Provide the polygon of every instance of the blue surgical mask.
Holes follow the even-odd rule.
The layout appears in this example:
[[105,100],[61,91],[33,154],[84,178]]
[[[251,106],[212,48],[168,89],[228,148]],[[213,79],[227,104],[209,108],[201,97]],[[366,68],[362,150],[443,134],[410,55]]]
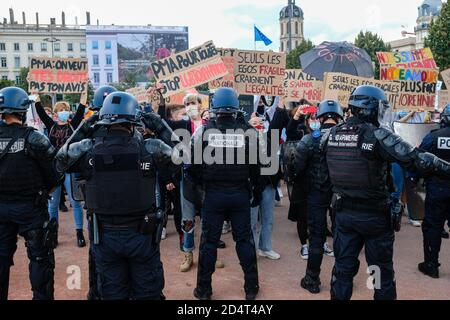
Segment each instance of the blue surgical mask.
[[60,111],[62,112],[58,112],[58,119],[62,122],[67,122],[69,120],[71,113],[68,111]]
[[313,132],[316,131],[320,131],[321,127],[321,125],[320,121],[311,121],[310,123],[310,127]]

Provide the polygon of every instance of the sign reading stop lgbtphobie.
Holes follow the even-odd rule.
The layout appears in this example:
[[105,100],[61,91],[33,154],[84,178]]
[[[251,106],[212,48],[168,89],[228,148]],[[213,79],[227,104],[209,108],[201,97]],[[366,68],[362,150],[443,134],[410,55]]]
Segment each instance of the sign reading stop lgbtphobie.
[[29,92],[34,93],[45,93],[68,94],[79,94],[87,92],[88,88],[89,75],[88,74],[88,59],[76,59],[48,58],[44,57],[42,58],[30,58],[30,70],[27,79],[29,83]]
[[164,59],[151,63],[151,67],[157,82],[161,83],[164,87],[162,91],[164,98],[180,93],[198,86],[223,77],[228,74],[227,68],[212,41],[210,41],[198,47],[182,52],[174,54]]

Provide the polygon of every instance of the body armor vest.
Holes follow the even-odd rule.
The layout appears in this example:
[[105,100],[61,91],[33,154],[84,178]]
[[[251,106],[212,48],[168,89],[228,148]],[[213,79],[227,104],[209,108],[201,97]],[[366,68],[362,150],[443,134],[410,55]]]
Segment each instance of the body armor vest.
[[149,213],[155,209],[156,197],[155,193],[156,185],[156,177],[154,164],[151,155],[147,153],[137,138],[131,137],[109,137],[95,139],[91,160],[93,168],[92,173],[86,184],[86,202],[88,210],[96,213],[100,215],[115,216],[140,215]]
[[374,135],[375,127],[369,124],[344,124],[331,129],[327,150],[327,160],[331,181],[335,192],[346,198],[375,199],[386,199],[388,195],[387,188],[387,163],[378,156],[376,151],[377,145],[377,141]]
[[42,171],[36,160],[32,158],[29,152],[28,137],[35,129],[16,125],[6,126],[8,125],[0,125],[0,153],[2,153],[12,139],[19,137],[2,160],[0,160],[0,200],[5,201],[35,201],[39,193],[45,189],[45,181],[42,175]]
[[[430,151],[432,153],[441,159],[446,160],[444,161],[450,162],[450,127],[446,127],[439,130],[437,130],[431,133],[433,140],[433,145]],[[447,184],[445,185],[450,185],[450,180],[444,177],[432,176],[431,180]]]

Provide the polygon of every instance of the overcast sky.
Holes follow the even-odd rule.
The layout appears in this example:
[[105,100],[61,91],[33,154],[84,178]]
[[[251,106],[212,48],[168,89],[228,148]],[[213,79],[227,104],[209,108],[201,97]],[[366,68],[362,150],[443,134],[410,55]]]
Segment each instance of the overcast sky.
[[[190,45],[194,46],[212,39],[217,46],[247,49],[253,48],[253,24],[257,25],[274,43],[269,49],[279,50],[279,25],[278,21],[280,9],[287,4],[287,0],[156,0],[143,1],[139,0],[71,0],[59,1],[41,0],[37,1],[23,0],[1,0],[0,17],[9,17],[8,6],[15,9],[15,21],[22,22],[21,12],[26,11],[28,23],[35,23],[35,11],[40,12],[40,23],[49,23],[50,17],[57,17],[57,23],[61,23],[61,10],[65,11],[67,24],[74,24],[76,15],[80,24],[86,22],[85,11],[91,11],[91,23],[95,24],[98,18],[101,24],[132,25],[184,25],[190,27]],[[417,8],[424,0],[344,0],[338,1],[326,0],[297,0],[297,4],[303,9],[305,17],[305,37],[317,44],[326,40],[338,41],[343,40],[353,41],[359,30],[368,30],[379,33],[387,41],[401,38],[402,25],[406,26],[408,31],[413,31],[417,17]],[[260,43],[257,48],[263,49],[264,45]]]

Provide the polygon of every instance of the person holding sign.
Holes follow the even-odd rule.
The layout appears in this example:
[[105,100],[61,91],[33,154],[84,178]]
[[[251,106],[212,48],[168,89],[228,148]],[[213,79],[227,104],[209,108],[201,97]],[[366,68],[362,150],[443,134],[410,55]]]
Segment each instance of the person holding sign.
[[[39,96],[35,104],[38,115],[48,131],[48,136],[50,141],[57,151],[64,145],[81,123],[83,120],[86,108],[86,97],[83,93],[79,106],[75,115],[70,123],[69,120],[71,116],[70,105],[66,102],[59,102],[55,105],[54,110],[58,120],[53,120],[46,112],[39,98]],[[63,182],[72,206],[76,232],[77,246],[81,248],[86,246],[83,230],[83,210],[81,202],[74,200],[71,191],[71,179],[69,174],[67,173]],[[49,213],[52,218],[59,219],[59,204],[62,191],[62,186],[56,188],[49,201]]]

